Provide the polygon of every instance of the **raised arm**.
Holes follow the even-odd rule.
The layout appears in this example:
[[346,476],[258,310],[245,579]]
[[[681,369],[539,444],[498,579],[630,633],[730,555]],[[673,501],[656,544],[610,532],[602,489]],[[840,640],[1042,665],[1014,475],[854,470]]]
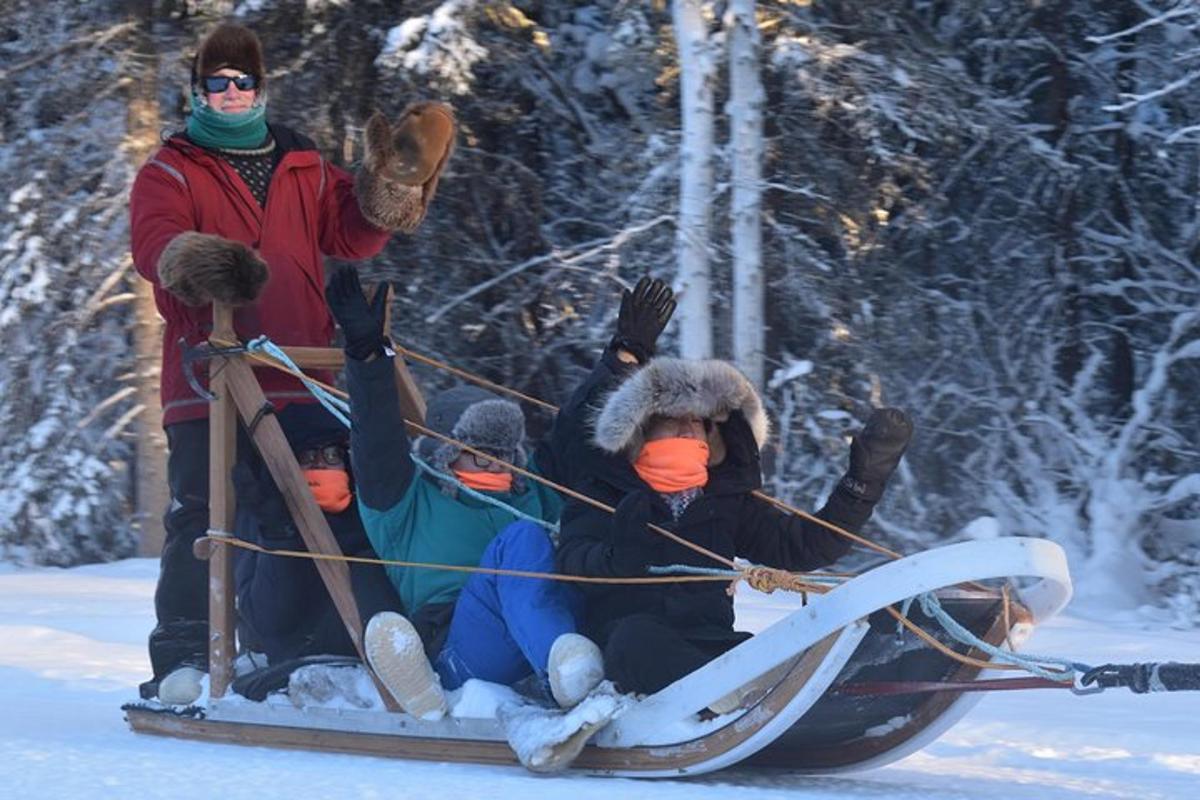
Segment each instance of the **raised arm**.
[[558,412],[552,430],[538,450],[539,463],[549,467],[545,474],[558,482],[575,487],[580,478],[579,468],[595,455],[591,446],[591,422],[602,400],[643,364],[655,354],[657,341],[677,306],[672,291],[662,280],[643,277],[632,291],[624,289],[617,324],[617,331],[589,374]]
[[400,411],[398,391],[395,384],[393,357],[383,330],[386,292],[380,290],[369,304],[363,294],[357,272],[348,266],[333,272],[326,290],[327,301],[345,336],[346,371],[352,418],[350,455],[360,501],[371,509],[388,510],[402,498],[415,476],[415,467],[410,458],[411,443]]
[[[851,533],[857,533],[872,513],[911,438],[912,422],[902,410],[885,407],[874,412],[863,429],[852,439],[849,468],[817,516]],[[827,565],[844,556],[852,544],[849,539],[818,523],[783,511],[758,498],[746,496],[744,515],[747,523],[739,529],[737,553],[757,562],[792,570],[813,570]]]

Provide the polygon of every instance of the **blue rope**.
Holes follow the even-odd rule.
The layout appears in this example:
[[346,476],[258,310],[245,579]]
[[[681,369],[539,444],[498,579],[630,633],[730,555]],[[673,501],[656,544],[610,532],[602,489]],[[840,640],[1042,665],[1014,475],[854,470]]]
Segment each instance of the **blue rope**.
[[900,612],[899,612],[902,619],[897,619],[896,634],[898,640],[901,638],[905,629],[904,626],[903,619],[907,619],[914,599],[913,597],[908,597],[903,603]]
[[[1062,682],[1074,682],[1077,676],[1090,671],[1091,667],[1080,662],[1051,657],[1044,657],[1031,654],[1018,654],[995,646],[979,638],[959,623],[947,612],[943,609],[940,603],[932,593],[924,593],[918,598],[924,613],[938,622],[953,637],[963,643],[977,648],[990,655],[993,659],[1018,666],[1036,676]],[[1056,665],[1064,668],[1066,673],[1045,670],[1041,665]]]
[[647,572],[653,575],[671,575],[675,574],[710,575],[734,578],[741,575],[741,571],[723,568],[713,568],[684,565],[655,565],[647,567]]
[[300,369],[287,355],[284,351],[263,335],[249,342],[246,346],[248,351],[260,351],[264,352],[290,368],[299,375],[304,384],[322,405],[347,428],[352,427],[349,417],[350,412],[349,403],[333,394],[317,383],[306,377]]
[[505,511],[520,519],[534,523],[556,533],[559,531],[559,523],[546,521],[522,511],[496,498],[468,487],[456,476],[444,473],[434,468],[414,453],[410,453],[410,458],[420,469],[441,480],[449,482],[468,495],[484,503]]

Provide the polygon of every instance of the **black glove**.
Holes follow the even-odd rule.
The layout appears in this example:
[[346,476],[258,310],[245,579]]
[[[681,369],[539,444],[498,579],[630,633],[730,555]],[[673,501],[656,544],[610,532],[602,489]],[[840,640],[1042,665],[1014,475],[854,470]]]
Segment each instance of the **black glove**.
[[653,279],[645,276],[639,280],[632,292],[628,290],[623,291],[617,326],[617,332],[612,342],[613,346],[627,351],[633,355],[644,365],[655,353],[657,341],[677,306],[673,292],[668,285],[659,279]]
[[641,576],[645,574],[652,555],[655,533],[648,529],[651,511],[649,494],[643,491],[633,491],[621,500],[612,515],[612,564],[615,572],[622,576]]
[[238,503],[246,510],[250,512],[258,524],[260,543],[266,547],[290,547],[299,543],[299,532],[287,508],[285,500],[268,472],[262,476],[257,476],[251,467],[244,462],[239,462],[233,467],[232,480]]
[[357,272],[353,267],[340,267],[331,275],[326,290],[326,301],[345,336],[345,352],[351,358],[361,361],[383,352],[388,343],[384,333],[384,324],[387,292],[385,285],[380,285],[369,305],[365,298]]
[[839,485],[860,500],[874,503],[880,499],[887,481],[896,468],[912,436],[914,424],[903,410],[895,408],[882,408],[874,411],[864,427],[853,439],[851,444],[849,469]]

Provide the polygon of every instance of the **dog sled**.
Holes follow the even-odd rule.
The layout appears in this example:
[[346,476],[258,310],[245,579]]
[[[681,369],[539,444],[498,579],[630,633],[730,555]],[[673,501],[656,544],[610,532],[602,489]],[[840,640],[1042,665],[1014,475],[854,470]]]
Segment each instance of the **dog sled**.
[[[638,700],[594,734],[570,767],[582,773],[646,778],[705,773],[741,763],[799,772],[828,773],[875,768],[922,748],[959,720],[981,695],[969,689],[1008,653],[1017,651],[1038,624],[1058,613],[1071,597],[1071,585],[1064,552],[1052,542],[1028,537],[958,543],[885,563],[815,595],[732,650],[657,693]],[[230,692],[235,650],[231,472],[239,417],[276,481],[364,664],[360,616],[350,589],[346,564],[249,366],[251,354],[236,346],[229,308],[213,308],[210,535],[196,547],[210,567],[210,686],[205,703],[182,709],[141,702],[125,706],[127,720],[135,732],[208,741],[451,762],[517,764],[500,719],[447,716],[434,722],[403,714],[376,680],[384,710],[308,707],[252,701]],[[404,416],[418,425],[423,418],[423,401],[401,358],[395,360]],[[319,348],[282,348],[299,367],[340,368],[341,351]],[[712,703],[733,693],[741,698],[736,711],[718,716],[703,713]]]

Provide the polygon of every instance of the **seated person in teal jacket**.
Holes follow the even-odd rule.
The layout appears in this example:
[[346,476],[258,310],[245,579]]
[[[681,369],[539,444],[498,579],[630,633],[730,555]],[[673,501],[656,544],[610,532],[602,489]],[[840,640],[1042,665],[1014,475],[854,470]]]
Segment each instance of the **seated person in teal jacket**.
[[[363,522],[372,546],[384,560],[554,573],[554,548],[545,526],[534,521],[557,522],[562,503],[551,489],[508,470],[501,461],[526,467],[524,414],[516,404],[473,386],[460,386],[433,396],[428,406],[425,426],[485,454],[472,453],[429,435],[410,442],[400,411],[391,352],[383,331],[384,292],[368,305],[354,269],[335,272],[327,288],[327,302],[345,334],[346,370],[352,416],[351,459]],[[580,594],[572,585],[556,581],[425,568],[388,567],[405,613],[381,612],[368,621],[365,638],[368,660],[387,688],[410,715],[436,719],[446,712],[445,690],[456,689],[471,677],[508,685],[536,675],[561,707],[576,705],[603,677],[602,657],[596,645],[576,631],[581,617]],[[544,443],[526,466],[560,483],[570,483],[560,454]],[[660,285],[654,300],[674,306],[669,290]]]

